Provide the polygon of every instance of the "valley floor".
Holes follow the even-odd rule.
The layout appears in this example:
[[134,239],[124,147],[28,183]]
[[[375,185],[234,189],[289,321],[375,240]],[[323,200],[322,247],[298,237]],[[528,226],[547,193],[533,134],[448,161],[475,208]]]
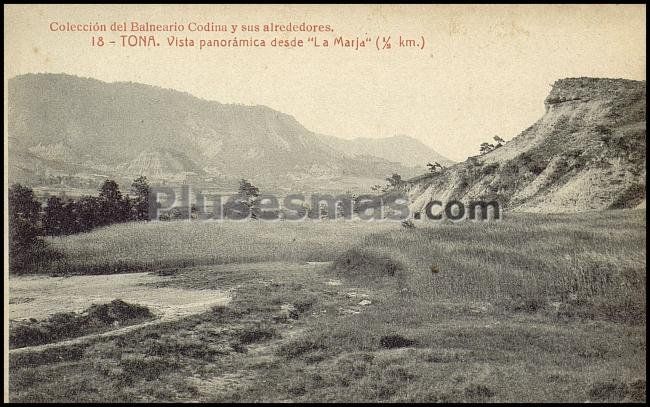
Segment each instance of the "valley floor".
[[[66,289],[77,288],[76,297],[101,301],[118,298],[147,305],[155,311],[215,299],[209,307],[192,309],[178,318],[143,324],[118,335],[94,335],[60,346],[15,349],[10,352],[10,401],[410,401],[414,402],[515,401],[644,401],[646,397],[645,356],[645,214],[640,211],[616,211],[575,216],[515,215],[494,224],[459,224],[419,225],[411,231],[396,225],[326,223],[279,225],[254,224],[189,226],[185,223],[118,225],[86,234],[51,240],[54,245],[66,253],[69,270],[79,273],[85,269],[97,274],[109,266],[109,255],[98,255],[110,246],[119,271],[152,271],[146,274],[59,277],[25,276],[10,278],[10,301],[16,306],[12,318],[39,317],[54,311],[79,311],[88,304],[65,302]],[[116,277],[126,284],[114,292],[96,293],[104,280]],[[46,297],[59,289],[61,297],[48,308]],[[159,238],[164,232],[177,238],[174,244]],[[42,301],[39,315],[27,305]],[[236,259],[230,245],[243,248]],[[363,259],[353,268],[347,260]],[[140,242],[138,237],[146,234],[152,238]]]

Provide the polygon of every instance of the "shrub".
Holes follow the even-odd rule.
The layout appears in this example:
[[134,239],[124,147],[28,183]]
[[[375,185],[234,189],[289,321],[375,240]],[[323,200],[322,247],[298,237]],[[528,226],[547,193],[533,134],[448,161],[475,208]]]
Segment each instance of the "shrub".
[[374,276],[378,277],[387,276],[394,276],[399,272],[404,270],[404,266],[400,263],[388,257],[380,255],[370,251],[353,249],[347,251],[336,259],[332,267],[334,271],[340,272],[349,276]]
[[75,344],[68,346],[62,346],[37,352],[28,352],[10,355],[9,358],[9,368],[13,369],[31,367],[36,367],[56,363],[63,361],[71,362],[81,360],[84,356],[85,344]]
[[546,308],[548,304],[548,300],[544,292],[540,291],[537,287],[531,286],[521,281],[516,281],[509,284],[502,288],[506,297],[498,302],[505,310],[513,312],[535,313]]
[[635,401],[642,402],[646,400],[646,380],[640,379],[629,384],[628,389],[628,397],[631,401]]
[[594,383],[591,387],[589,391],[589,397],[592,399],[602,401],[620,401],[624,399],[627,392],[628,388],[627,384],[615,381],[609,382],[602,382]]
[[412,229],[416,228],[415,224],[414,223],[411,219],[406,219],[401,222],[401,226],[407,229]]
[[467,399],[474,401],[482,401],[490,398],[494,396],[495,392],[486,386],[482,385],[473,384],[465,387],[465,395]]
[[300,299],[292,304],[298,314],[302,314],[310,310],[317,301],[317,297],[315,296],[308,296],[310,297]]
[[201,340],[197,338],[187,337],[165,336],[157,339],[151,339],[145,340],[144,345],[146,348],[145,354],[148,356],[157,356],[161,357],[180,356],[187,358],[206,360],[211,360],[216,356],[228,353],[226,350],[212,346],[209,342]]
[[497,163],[493,163],[485,166],[481,169],[481,173],[484,175],[490,175],[495,174],[499,167],[499,164]]
[[30,325],[19,325],[10,328],[10,338],[9,340],[11,348],[18,348],[27,346],[38,345],[51,342],[52,334],[46,327]]
[[388,335],[384,336],[380,339],[380,343],[382,347],[390,349],[395,348],[400,348],[412,346],[416,344],[416,341],[406,338],[400,335]]
[[286,386],[287,386],[286,390],[290,395],[295,396],[302,396],[307,393],[305,379],[301,377],[291,377],[288,382]]
[[130,379],[139,378],[143,378],[146,380],[155,380],[163,373],[177,366],[177,363],[158,356],[147,356],[139,354],[125,356],[120,362],[120,364],[124,371],[126,378]]
[[239,338],[240,343],[244,344],[248,344],[260,342],[268,340],[274,337],[275,333],[273,330],[260,328],[253,328],[240,333]]
[[116,322],[122,323],[131,320],[138,319],[151,318],[154,316],[147,307],[135,304],[130,304],[118,299],[106,304],[93,305],[86,310],[87,317],[91,319],[97,319],[106,324],[112,324]]
[[640,204],[645,198],[646,193],[646,189],[645,185],[641,184],[633,184],[628,187],[618,195],[614,202],[611,204],[609,209],[617,209],[632,208]]
[[372,364],[374,357],[374,355],[370,353],[352,353],[342,357],[337,361],[336,366],[337,379],[342,385],[347,385],[365,376]]
[[113,327],[116,321],[120,326],[155,317],[147,307],[126,303],[120,300],[115,300],[108,304],[93,305],[80,314],[75,312],[57,313],[44,320],[36,320],[13,322],[10,328],[10,348],[16,348],[45,344],[107,330]]
[[644,323],[646,319],[645,301],[627,296],[622,298],[594,298],[583,300],[570,301],[562,305],[556,316],[565,319],[575,318],[593,320],[604,320],[631,325],[640,325]]

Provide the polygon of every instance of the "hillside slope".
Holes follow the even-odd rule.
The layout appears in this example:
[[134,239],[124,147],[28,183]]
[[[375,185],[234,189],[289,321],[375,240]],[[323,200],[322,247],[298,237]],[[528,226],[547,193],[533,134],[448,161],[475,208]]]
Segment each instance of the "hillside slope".
[[425,168],[427,163],[437,162],[445,166],[455,163],[416,139],[406,136],[400,135],[378,139],[361,137],[348,140],[330,136],[319,135],[319,137],[324,143],[350,157],[358,157],[366,155],[382,158],[392,162],[396,162],[409,167],[416,167]]
[[636,207],[645,203],[646,95],[646,82],[619,79],[569,78],[556,81],[545,101],[546,112],[541,119],[500,148],[448,168],[439,174],[422,176],[410,180],[408,187],[412,210],[421,211],[432,198],[444,202],[455,198],[464,202],[474,200],[497,200],[504,209],[515,211],[546,212],[572,212],[603,209]]
[[404,166],[379,157],[365,157],[361,159],[345,156],[322,141],[292,117],[264,106],[249,106],[202,100],[186,93],[135,83],[111,83],[61,74],[29,74],[11,78],[8,85],[9,108],[8,132],[10,157],[20,157],[10,161],[10,179],[18,181],[40,174],[64,176],[93,173],[130,178],[144,174],[152,178],[183,179],[183,173],[201,177],[246,177],[260,182],[269,181],[280,183],[296,179],[338,177],[363,177],[381,179],[394,172],[409,171]]

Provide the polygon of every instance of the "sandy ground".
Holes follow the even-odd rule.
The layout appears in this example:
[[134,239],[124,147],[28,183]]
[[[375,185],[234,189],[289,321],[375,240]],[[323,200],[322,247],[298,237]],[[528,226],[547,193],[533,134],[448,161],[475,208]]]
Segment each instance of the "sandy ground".
[[42,319],[56,312],[82,311],[93,304],[105,303],[117,299],[146,306],[163,320],[171,320],[202,312],[216,305],[226,305],[230,299],[228,292],[213,290],[198,290],[175,288],[157,288],[143,284],[164,281],[170,278],[148,273],[133,273],[109,275],[60,277],[38,276],[28,276],[10,277],[9,282],[9,319],[14,320],[33,318]]

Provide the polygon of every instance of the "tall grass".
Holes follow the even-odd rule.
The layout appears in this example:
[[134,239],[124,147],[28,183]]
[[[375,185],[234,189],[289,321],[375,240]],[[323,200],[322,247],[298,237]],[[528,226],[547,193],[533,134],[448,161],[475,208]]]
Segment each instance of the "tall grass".
[[421,299],[458,298],[498,300],[511,298],[536,296],[559,301],[575,298],[631,299],[645,305],[645,212],[637,210],[614,211],[555,215],[533,214],[507,214],[503,220],[495,222],[417,223],[416,229],[404,229],[396,222],[243,222],[207,223],[186,221],[118,224],[83,234],[49,239],[53,246],[65,254],[65,259],[53,265],[52,272],[105,273],[224,263],[278,261],[296,262],[309,261],[333,261],[349,250],[368,249],[406,265],[406,271],[400,275],[407,287]]
[[276,261],[300,262],[305,261],[329,261],[359,242],[359,238],[369,233],[380,232],[390,233],[400,228],[399,224],[394,222],[342,222],[336,221],[274,222],[253,221],[209,222],[172,221],[168,222],[118,224],[77,235],[49,238],[52,246],[63,251],[67,257],[61,261],[53,263],[51,272],[88,273],[93,274],[134,271],[167,267],[178,267],[212,264]]
[[[577,215],[549,215],[511,214],[503,222],[483,223],[465,222],[391,233],[374,233],[364,237],[362,245],[391,253],[396,259],[410,264],[412,288],[422,295],[482,298],[500,298],[511,295],[513,291],[526,289],[553,296],[576,296],[628,295],[645,291],[645,214],[641,212],[612,211]],[[429,271],[434,264],[440,272],[434,274]]]
[[[611,320],[626,322],[622,308],[627,303],[645,311],[645,214],[641,211],[615,211],[574,215],[507,214],[503,221],[492,223],[421,224],[407,231],[398,224],[320,222],[271,224],[260,222],[209,224],[178,222],[150,224],[115,225],[86,234],[50,240],[66,257],[67,264],[80,272],[88,269],[109,272],[118,265],[131,272],[140,264],[163,268],[175,263],[273,261],[261,264],[195,267],[177,271],[170,283],[187,288],[238,287],[227,307],[136,331],[82,348],[73,347],[11,357],[10,393],[15,401],[68,400],[293,401],[580,401],[612,398],[639,401],[645,399],[645,337],[642,326],[607,322],[559,321],[547,312],[523,315],[496,306],[500,300],[516,304],[511,310],[531,309],[555,299],[589,310],[599,309]],[[235,378],[223,392],[210,393],[194,387],[194,377]],[[367,291],[372,302],[357,316],[340,312],[358,304],[359,299],[349,293]],[[289,263],[310,261],[333,261],[332,269]],[[412,347],[398,350],[381,338],[399,338]],[[292,304],[291,324],[277,312],[286,304]],[[331,287],[335,270],[342,286]],[[215,382],[207,381],[211,392]]]

